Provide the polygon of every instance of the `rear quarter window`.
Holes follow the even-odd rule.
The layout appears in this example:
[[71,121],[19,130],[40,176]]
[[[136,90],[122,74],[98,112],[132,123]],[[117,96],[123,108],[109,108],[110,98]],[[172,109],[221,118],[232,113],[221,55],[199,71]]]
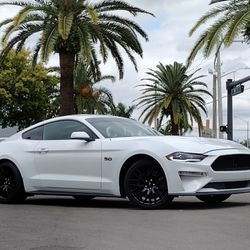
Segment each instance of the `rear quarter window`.
[[30,130],[23,133],[22,136],[23,139],[32,140],[43,140],[43,126],[41,126]]

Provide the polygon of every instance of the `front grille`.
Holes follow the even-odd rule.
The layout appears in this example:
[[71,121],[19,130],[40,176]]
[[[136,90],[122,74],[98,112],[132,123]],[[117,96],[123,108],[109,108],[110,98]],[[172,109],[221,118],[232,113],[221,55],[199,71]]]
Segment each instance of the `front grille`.
[[250,170],[250,155],[238,154],[236,155],[228,155],[220,156],[215,160],[211,166],[214,171],[235,171],[246,170]]
[[237,181],[235,182],[213,182],[209,183],[205,186],[203,187],[206,188],[213,188],[218,190],[225,189],[230,189],[245,188],[250,186],[250,181]]

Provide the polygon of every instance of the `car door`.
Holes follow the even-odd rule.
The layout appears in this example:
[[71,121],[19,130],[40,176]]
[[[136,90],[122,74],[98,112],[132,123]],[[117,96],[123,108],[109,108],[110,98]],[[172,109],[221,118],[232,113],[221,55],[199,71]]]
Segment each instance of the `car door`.
[[[37,175],[33,178],[36,178],[37,188],[44,191],[56,191],[63,192],[78,191],[91,192],[100,190],[101,186],[101,140],[97,138],[89,128],[81,122],[73,120],[63,120],[61,121],[52,122],[44,125],[43,138],[36,147],[35,162],[35,166]],[[72,132],[83,131],[96,139],[89,142],[82,140],[74,139],[70,139]]]

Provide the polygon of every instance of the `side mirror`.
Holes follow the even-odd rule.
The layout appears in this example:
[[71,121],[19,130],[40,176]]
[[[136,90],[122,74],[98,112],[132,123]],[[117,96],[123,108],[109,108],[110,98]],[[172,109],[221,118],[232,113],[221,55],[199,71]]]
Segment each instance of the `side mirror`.
[[95,140],[89,136],[86,132],[73,132],[71,135],[71,139],[75,139],[84,140],[88,142],[93,141]]

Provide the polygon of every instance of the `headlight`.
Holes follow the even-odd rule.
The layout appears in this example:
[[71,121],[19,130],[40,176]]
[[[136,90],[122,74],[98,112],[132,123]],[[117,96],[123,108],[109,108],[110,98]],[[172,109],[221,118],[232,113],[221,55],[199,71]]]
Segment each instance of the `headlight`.
[[205,157],[206,159],[206,156],[202,154],[189,153],[183,152],[176,152],[166,156],[167,159],[172,161],[176,161],[193,162],[197,162],[202,161]]

